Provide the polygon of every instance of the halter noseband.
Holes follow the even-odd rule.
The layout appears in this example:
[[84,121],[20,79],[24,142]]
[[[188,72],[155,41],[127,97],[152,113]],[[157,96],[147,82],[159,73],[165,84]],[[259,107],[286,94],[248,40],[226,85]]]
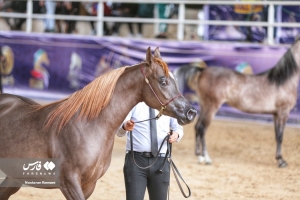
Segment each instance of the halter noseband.
[[164,105],[162,102],[159,98],[157,94],[156,94],[154,90],[150,84],[150,83],[143,70],[143,68],[140,64],[140,68],[147,84],[148,84],[153,93],[161,105],[161,108],[158,115],[157,114],[156,119],[160,118],[162,114],[164,109],[166,109],[166,107],[169,103],[173,101],[177,98],[183,95],[180,94],[180,93],[176,96],[174,97],[166,103]]

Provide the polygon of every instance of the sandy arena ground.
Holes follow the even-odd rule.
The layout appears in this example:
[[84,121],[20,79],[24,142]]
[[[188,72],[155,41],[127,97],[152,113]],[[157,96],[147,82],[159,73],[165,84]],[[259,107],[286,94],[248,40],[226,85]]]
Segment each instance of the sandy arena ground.
[[[208,131],[207,138],[208,150],[213,161],[213,165],[205,165],[197,163],[197,158],[194,154],[194,124],[185,126],[185,135],[181,142],[173,145],[173,160],[177,166],[183,177],[191,189],[193,195],[188,199],[195,200],[201,199],[210,200],[238,200],[245,199],[262,200],[300,200],[300,129],[288,126],[285,131],[282,153],[285,159],[288,163],[288,167],[283,169],[278,169],[275,157],[275,141],[274,137],[273,124],[265,124],[254,122],[236,121],[222,120],[218,119],[213,122]],[[107,172],[98,182],[95,191],[89,199],[94,200],[125,200],[125,193],[122,170],[124,158],[125,138],[117,138],[116,136],[111,165]],[[23,187],[19,192],[12,196],[10,200],[58,200],[65,199],[60,191],[56,189],[48,190]],[[171,174],[170,196],[170,200],[178,200],[185,199],[182,195],[177,185],[173,174]],[[147,193],[144,199],[148,200]]]

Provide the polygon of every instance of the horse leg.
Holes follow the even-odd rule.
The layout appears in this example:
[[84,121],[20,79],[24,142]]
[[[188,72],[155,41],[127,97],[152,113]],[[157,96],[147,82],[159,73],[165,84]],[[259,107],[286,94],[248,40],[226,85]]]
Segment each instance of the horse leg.
[[195,126],[195,131],[196,141],[195,146],[196,144],[195,149],[195,153],[197,156],[201,155],[201,149],[200,151],[201,142],[199,129],[200,129],[202,121],[201,114],[200,115]]
[[5,200],[9,199],[9,197],[15,193],[21,188],[22,184],[18,182],[13,180],[13,179],[6,177],[4,181],[0,184],[0,198],[1,200]]
[[275,116],[274,114],[274,118],[275,134],[277,147],[276,152],[276,159],[278,163],[278,167],[281,168],[286,167],[287,165],[286,161],[282,158],[281,149],[281,147],[283,139],[284,130],[287,118],[287,115],[282,115],[276,114]]
[[86,199],[88,199],[90,197],[94,190],[96,185],[96,182],[93,182],[83,185],[83,192]]
[[[210,124],[211,121],[215,115],[216,111],[216,109],[205,109],[207,110],[202,110],[204,111],[200,113],[200,116],[195,127],[196,135],[196,155],[199,155],[198,158],[199,163],[212,164],[212,161],[209,155],[206,147],[205,136],[206,130]],[[201,145],[201,153],[200,150],[200,143]]]
[[80,183],[80,177],[77,173],[73,172],[64,171],[65,175],[60,175],[62,176],[60,185],[60,189],[67,200],[84,200],[85,198],[85,196],[82,190]]

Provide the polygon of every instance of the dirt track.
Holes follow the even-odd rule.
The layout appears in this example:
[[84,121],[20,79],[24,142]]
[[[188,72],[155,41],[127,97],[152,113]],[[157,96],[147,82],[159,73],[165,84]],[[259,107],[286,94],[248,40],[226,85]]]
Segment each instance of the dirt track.
[[[277,168],[277,164],[275,158],[275,141],[274,137],[273,124],[262,124],[254,122],[244,122],[240,121],[236,122],[223,120],[215,120],[212,124],[208,131],[207,138],[208,150],[213,161],[213,165],[206,165],[198,164],[196,156],[194,154],[194,124],[185,126],[185,135],[181,142],[173,145],[173,159],[183,177],[192,190],[192,196],[188,199],[195,200],[201,199],[224,200],[258,199],[271,200],[300,200],[300,128],[287,127],[285,131],[282,152],[285,159],[288,163],[288,167],[283,169]],[[120,138],[116,137],[111,166],[107,172],[98,182],[95,190],[90,199],[93,200],[125,200],[125,193],[122,170],[124,158],[125,138]],[[13,200],[56,200],[65,199],[59,190],[47,190],[24,187],[17,193],[10,198]],[[170,196],[170,200],[178,200],[185,199],[182,195],[175,181],[173,174],[171,174]],[[145,199],[148,199],[147,194]]]

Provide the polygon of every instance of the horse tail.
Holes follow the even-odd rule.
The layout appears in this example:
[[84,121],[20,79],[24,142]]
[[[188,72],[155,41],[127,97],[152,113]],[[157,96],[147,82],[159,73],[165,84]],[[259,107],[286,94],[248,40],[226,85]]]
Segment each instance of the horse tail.
[[183,90],[187,87],[195,91],[196,83],[197,80],[201,73],[205,68],[202,68],[191,65],[184,65],[184,66],[176,68],[173,72],[177,79],[178,87],[179,85],[179,89],[183,94]]
[[188,86],[191,90],[196,91],[197,89],[197,82],[200,76],[200,75],[205,68],[201,68],[193,66],[192,67],[188,74],[187,73],[188,79],[187,79],[188,81],[187,82]]

